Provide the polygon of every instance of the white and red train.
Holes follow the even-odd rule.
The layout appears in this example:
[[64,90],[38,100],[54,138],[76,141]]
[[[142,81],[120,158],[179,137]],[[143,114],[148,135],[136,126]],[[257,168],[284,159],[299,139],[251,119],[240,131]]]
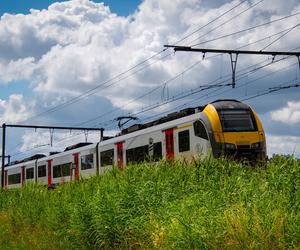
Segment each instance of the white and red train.
[[4,184],[6,188],[20,187],[29,182],[40,183],[52,187],[58,184],[75,180],[81,177],[85,178],[91,175],[100,174],[115,165],[121,168],[130,163],[140,162],[148,159],[156,161],[163,158],[170,159],[177,157],[189,158],[201,155],[205,156],[211,154],[215,157],[226,155],[238,157],[244,157],[252,160],[264,162],[266,158],[266,151],[264,131],[256,113],[247,105],[235,100],[218,100],[202,107],[190,108],[170,114],[155,121],[144,124],[136,124],[124,130],[117,136],[95,143],[86,145],[82,143],[69,147],[65,151],[47,156],[41,155],[36,155],[19,162],[15,162],[5,167],[4,178]]

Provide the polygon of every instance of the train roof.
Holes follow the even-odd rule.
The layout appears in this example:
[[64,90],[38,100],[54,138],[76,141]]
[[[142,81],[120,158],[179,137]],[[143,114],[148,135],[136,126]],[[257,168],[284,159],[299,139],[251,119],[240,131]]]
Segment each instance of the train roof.
[[237,100],[231,99],[225,99],[221,100],[217,100],[213,102],[209,103],[211,104],[215,107],[217,111],[219,111],[225,109],[246,109],[246,110],[250,108],[248,105],[241,102]]
[[43,154],[36,154],[34,155],[33,155],[29,157],[25,158],[21,160],[13,161],[8,164],[5,165],[7,166],[14,165],[26,162],[28,162],[33,161],[47,156]]
[[69,146],[65,148],[64,152],[74,149],[86,146],[94,143],[88,142],[83,142],[85,143],[82,142],[80,143],[79,143]]
[[235,99],[220,99],[216,100],[212,102],[209,103],[211,104],[221,102],[232,102],[241,103],[241,102]]
[[203,109],[207,106],[197,106],[199,107],[195,107],[183,109],[177,112],[174,112],[155,120],[144,124],[135,124],[127,128],[122,130],[118,135],[119,136],[127,134],[140,130],[148,128],[161,124],[174,120],[184,117],[203,111]]

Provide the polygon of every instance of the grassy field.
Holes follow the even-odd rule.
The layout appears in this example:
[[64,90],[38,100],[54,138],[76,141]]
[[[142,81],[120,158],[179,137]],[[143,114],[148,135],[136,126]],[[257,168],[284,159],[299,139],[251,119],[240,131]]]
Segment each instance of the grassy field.
[[115,169],[101,176],[96,176],[90,179],[63,185],[53,191],[48,191],[45,187],[29,185],[22,189],[0,192],[0,249],[7,249],[288,249],[300,249],[300,161],[291,158],[275,157],[268,165],[266,170],[242,165],[224,160],[207,159],[191,164],[183,162],[161,162],[157,164],[142,164],[128,167],[123,172]]

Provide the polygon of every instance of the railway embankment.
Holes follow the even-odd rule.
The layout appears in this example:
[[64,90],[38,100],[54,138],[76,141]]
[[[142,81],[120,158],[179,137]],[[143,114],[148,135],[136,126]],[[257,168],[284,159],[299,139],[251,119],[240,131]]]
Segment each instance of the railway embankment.
[[277,156],[270,161],[266,169],[257,168],[224,160],[207,159],[190,163],[179,161],[168,162],[162,161],[156,164],[144,163],[128,167],[122,171],[115,169],[102,175],[62,185],[54,190],[48,190],[44,187],[36,185],[27,185],[21,189],[2,191],[0,195],[0,249],[273,249],[300,248],[300,160]]

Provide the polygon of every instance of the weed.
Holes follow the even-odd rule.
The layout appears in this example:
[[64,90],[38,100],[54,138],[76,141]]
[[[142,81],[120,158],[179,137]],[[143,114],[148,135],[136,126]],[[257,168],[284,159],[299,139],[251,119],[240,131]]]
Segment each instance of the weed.
[[191,163],[180,161],[162,161],[158,163],[143,163],[130,166],[121,171],[115,168],[105,174],[62,185],[53,191],[49,191],[44,187],[32,184],[28,185],[21,189],[0,192],[0,249],[221,249],[289,249],[300,248],[300,161],[292,158],[276,157],[270,161],[266,169],[251,167],[221,159],[217,160],[210,158],[195,160]]

